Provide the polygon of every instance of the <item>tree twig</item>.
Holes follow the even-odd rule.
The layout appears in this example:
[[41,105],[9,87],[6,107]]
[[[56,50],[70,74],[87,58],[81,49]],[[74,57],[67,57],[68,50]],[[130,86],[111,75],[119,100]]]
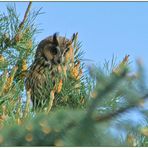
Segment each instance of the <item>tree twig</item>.
[[30,108],[29,108],[31,97],[31,90],[28,90],[26,94],[27,98],[27,99],[24,111],[23,116],[26,117],[28,113]]
[[[147,99],[148,98],[148,94],[145,95],[139,99],[137,100],[139,101],[135,101],[133,104],[129,104],[129,105],[114,112],[112,112],[109,114],[107,114],[103,116],[98,116],[94,118],[93,117],[94,122],[98,123],[99,122],[103,122],[107,120],[111,120],[110,119],[115,117],[119,115],[120,114],[121,114],[134,107],[137,107],[138,106],[140,101],[142,100],[142,101]],[[78,124],[78,122],[71,121],[64,129],[64,131],[66,131],[72,128],[77,126]]]
[[18,32],[20,32],[25,22],[25,20],[26,20],[31,7],[32,3],[31,1],[30,1],[27,8],[23,19],[19,26]]
[[15,41],[17,35],[18,35],[23,27],[29,13],[32,3],[33,2],[29,2],[28,6],[26,10],[22,21],[19,25],[18,30],[14,37],[12,38],[11,43],[11,44],[15,44],[16,43],[16,39]]
[[110,84],[106,84],[108,85],[100,92],[96,98],[92,103],[88,110],[86,117],[87,118],[91,118],[93,112],[96,108],[98,104],[99,100],[100,102],[100,98],[101,98],[109,92],[114,89],[117,84],[121,79],[125,77],[127,72],[126,69],[124,69],[119,76],[115,76],[109,83]]
[[13,44],[16,44],[16,40],[15,40],[17,35],[18,35],[23,27],[29,13],[32,3],[33,2],[29,2],[28,6],[26,10],[22,21],[19,25],[18,30],[17,32],[14,36],[9,42],[11,44],[7,45],[7,43],[3,49],[3,51],[7,49],[8,47],[9,46]]
[[112,112],[108,114],[102,116],[98,116],[94,118],[94,121],[98,122],[102,122],[108,120],[117,116],[122,113],[123,113],[132,108],[135,107],[139,106],[140,101],[146,100],[148,98],[148,94],[145,95],[139,99],[138,100],[138,101],[133,102],[135,103],[130,104],[127,106],[123,108],[121,108],[118,110],[114,112]]

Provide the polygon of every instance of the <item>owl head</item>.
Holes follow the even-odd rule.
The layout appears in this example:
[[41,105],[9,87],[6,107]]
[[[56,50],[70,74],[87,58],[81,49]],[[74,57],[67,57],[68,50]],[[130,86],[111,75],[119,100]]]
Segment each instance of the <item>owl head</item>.
[[57,33],[53,34],[53,35],[46,38],[39,43],[36,53],[35,58],[41,57],[44,58],[47,63],[50,62],[51,64],[55,64],[55,65],[63,63],[64,61],[65,56],[68,51],[69,51],[70,47],[70,46],[73,42],[76,36],[76,34],[73,34],[72,38],[70,39],[68,39],[64,37],[58,35],[58,33]]

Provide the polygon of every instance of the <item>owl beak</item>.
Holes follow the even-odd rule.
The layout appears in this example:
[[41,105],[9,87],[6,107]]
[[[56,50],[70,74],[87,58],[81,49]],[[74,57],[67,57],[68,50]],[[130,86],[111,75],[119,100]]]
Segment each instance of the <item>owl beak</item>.
[[61,64],[63,61],[62,57],[61,60],[60,58],[57,62],[57,64]]
[[55,65],[62,64],[64,60],[62,57],[61,59],[55,60],[53,62]]

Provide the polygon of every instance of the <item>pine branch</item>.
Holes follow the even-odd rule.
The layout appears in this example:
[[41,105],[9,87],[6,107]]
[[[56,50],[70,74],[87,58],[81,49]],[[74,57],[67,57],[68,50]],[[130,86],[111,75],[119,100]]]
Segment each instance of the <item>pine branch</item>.
[[7,38],[7,42],[9,43],[5,44],[5,46],[3,47],[3,51],[5,51],[9,46],[17,44],[16,43],[16,38],[20,33],[28,16],[31,6],[32,2],[29,2],[28,6],[25,12],[23,19],[18,28],[18,31],[17,32],[11,40],[8,36]]
[[30,99],[31,101],[30,96],[30,90],[28,90],[26,94],[27,95],[27,99],[24,112],[23,116],[26,117],[29,111]]
[[[139,99],[137,100],[139,101],[136,101],[131,104],[130,104],[127,106],[123,108],[121,108],[118,110],[114,112],[109,113],[109,114],[104,115],[95,117],[93,120],[94,121],[96,122],[94,123],[99,122],[103,122],[107,120],[109,120],[115,117],[116,117],[121,114],[134,107],[135,107],[139,106],[139,104],[141,101],[142,99],[142,101],[147,99],[148,98],[148,94],[145,95]],[[62,130],[66,132],[70,130],[70,129],[75,127],[79,125],[79,123],[75,121],[71,121],[68,125],[67,123],[67,126]]]
[[145,95],[139,99],[137,100],[139,101],[136,101],[131,104],[130,104],[123,108],[121,108],[118,110],[114,112],[109,113],[111,114],[102,115],[104,116],[99,116],[95,117],[94,121],[95,120],[97,122],[103,122],[107,120],[111,120],[109,119],[116,117],[122,113],[123,113],[132,108],[137,107],[138,107],[141,102],[142,101],[147,99],[148,98],[148,94]]
[[92,115],[97,106],[99,101],[100,101],[100,97],[101,98],[109,92],[113,90],[119,81],[125,77],[126,73],[126,69],[124,69],[119,76],[116,76],[113,78],[112,79],[109,83],[110,84],[106,84],[108,85],[103,88],[105,89],[101,91],[96,98],[92,103],[88,110],[86,118],[91,118]]
[[22,29],[26,20],[30,10],[32,3],[31,1],[30,1],[27,8],[23,19],[19,26],[19,28],[18,32]]
[[32,4],[32,2],[29,2],[28,6],[24,15],[24,17],[22,21],[19,26],[18,31],[12,40],[12,43],[16,42],[15,41],[16,36],[19,34],[22,29],[27,18]]

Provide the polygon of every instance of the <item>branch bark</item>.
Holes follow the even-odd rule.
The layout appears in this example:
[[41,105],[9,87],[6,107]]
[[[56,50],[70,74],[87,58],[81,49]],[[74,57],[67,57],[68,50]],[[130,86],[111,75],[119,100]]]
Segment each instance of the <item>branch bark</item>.
[[26,20],[30,10],[32,3],[31,1],[30,1],[27,8],[25,13],[24,16],[23,20],[22,21],[19,26],[18,33],[20,32],[23,27],[24,24]]

